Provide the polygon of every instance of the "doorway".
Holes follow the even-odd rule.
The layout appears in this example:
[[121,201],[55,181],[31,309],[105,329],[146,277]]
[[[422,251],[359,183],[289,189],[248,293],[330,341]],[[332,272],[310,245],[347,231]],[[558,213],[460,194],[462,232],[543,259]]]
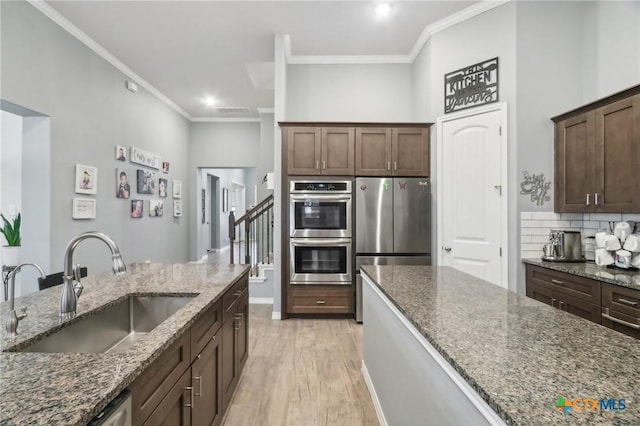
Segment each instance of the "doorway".
[[209,210],[209,222],[208,220],[210,237],[209,251],[216,251],[220,249],[220,228],[219,224],[220,218],[220,212],[219,201],[221,197],[219,195],[219,177],[209,174],[208,173],[207,192],[210,201]]
[[438,186],[438,263],[443,266],[449,266],[507,289],[507,226],[508,222],[507,209],[507,111],[506,104],[502,103],[437,119],[439,164],[437,176]]

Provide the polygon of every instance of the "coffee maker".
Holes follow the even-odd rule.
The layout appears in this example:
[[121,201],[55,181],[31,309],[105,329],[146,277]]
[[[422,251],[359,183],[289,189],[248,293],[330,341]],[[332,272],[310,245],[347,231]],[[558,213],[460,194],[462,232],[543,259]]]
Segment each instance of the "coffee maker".
[[549,243],[544,245],[543,249],[544,253],[542,259],[547,261],[564,262],[581,262],[585,260],[582,254],[582,240],[580,231],[551,230],[549,236]]

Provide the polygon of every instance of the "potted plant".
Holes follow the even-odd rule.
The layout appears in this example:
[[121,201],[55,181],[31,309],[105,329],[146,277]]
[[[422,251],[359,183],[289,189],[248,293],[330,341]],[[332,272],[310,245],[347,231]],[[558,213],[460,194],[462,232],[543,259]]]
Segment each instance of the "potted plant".
[[0,231],[4,236],[8,244],[2,247],[2,257],[4,265],[13,266],[18,265],[19,251],[21,244],[21,234],[20,230],[21,222],[21,215],[20,213],[10,222],[2,213],[0,216],[3,222],[3,225],[0,229]]

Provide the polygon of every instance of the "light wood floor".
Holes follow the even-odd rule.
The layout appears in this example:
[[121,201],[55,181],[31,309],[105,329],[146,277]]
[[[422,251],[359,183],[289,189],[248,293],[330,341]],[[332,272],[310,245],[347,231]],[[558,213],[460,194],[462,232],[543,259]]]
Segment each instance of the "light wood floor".
[[315,320],[305,319],[271,320],[272,305],[250,305],[250,318],[249,329],[250,337],[249,356],[233,400],[223,423],[225,426],[246,425],[274,426],[339,425],[351,426],[364,425],[378,425],[376,414],[360,370],[362,349],[362,326],[351,320]]

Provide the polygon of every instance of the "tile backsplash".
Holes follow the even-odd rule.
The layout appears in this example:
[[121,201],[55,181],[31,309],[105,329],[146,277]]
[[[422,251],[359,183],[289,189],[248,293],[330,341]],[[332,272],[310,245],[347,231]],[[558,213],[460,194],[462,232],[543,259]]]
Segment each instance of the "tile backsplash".
[[549,241],[549,232],[553,229],[582,231],[583,251],[587,260],[594,260],[595,243],[593,239],[586,239],[590,236],[594,236],[598,229],[610,229],[610,222],[614,223],[624,221],[640,222],[640,214],[569,213],[541,212],[521,212],[521,258],[541,258],[543,245]]

